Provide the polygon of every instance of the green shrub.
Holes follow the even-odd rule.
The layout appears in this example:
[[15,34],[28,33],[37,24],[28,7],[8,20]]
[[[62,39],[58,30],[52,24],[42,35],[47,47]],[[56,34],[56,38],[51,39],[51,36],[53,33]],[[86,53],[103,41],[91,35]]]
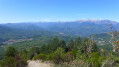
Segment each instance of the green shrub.
[[102,60],[104,60],[104,57],[101,57],[99,53],[98,52],[94,52],[90,54],[87,60],[89,65],[90,65],[90,67],[94,66],[95,67],[100,67],[102,63]]
[[49,60],[53,61],[53,59],[55,55],[56,54],[52,53],[48,55],[47,56],[47,60]]
[[65,56],[65,62],[69,62],[75,60],[76,58],[77,51],[76,50],[72,50],[72,51],[67,52]]
[[119,63],[119,57],[117,57],[113,60],[117,63]]
[[42,53],[39,54],[33,57],[34,60],[40,59],[45,60],[47,60],[47,55]]
[[11,47],[8,47],[5,53],[5,56],[10,57],[10,56],[14,57],[18,52],[15,48],[10,46]]
[[16,67],[16,65],[15,61],[13,57],[6,57],[1,61],[0,65],[2,65],[0,67]]
[[66,54],[65,56],[65,49],[61,48],[58,48],[54,53],[53,57],[53,61],[56,63],[59,63],[64,62]]
[[23,58],[20,54],[18,54],[13,58],[15,59],[16,67],[26,67],[27,63],[27,60]]

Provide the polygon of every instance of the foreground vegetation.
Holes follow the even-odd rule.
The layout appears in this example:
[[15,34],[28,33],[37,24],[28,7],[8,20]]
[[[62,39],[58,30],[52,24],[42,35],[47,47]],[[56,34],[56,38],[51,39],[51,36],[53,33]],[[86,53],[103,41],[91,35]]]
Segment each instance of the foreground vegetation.
[[87,38],[81,39],[79,36],[76,40],[70,39],[71,40],[67,43],[63,40],[58,39],[60,38],[54,37],[53,40],[52,40],[47,44],[40,47],[33,47],[29,50],[24,49],[20,51],[11,46],[7,48],[6,53],[5,51],[3,59],[0,62],[0,67],[26,67],[27,65],[27,61],[30,60],[35,60],[50,61],[54,62],[56,67],[58,66],[59,67],[107,67],[111,66],[114,67],[118,67],[119,65],[119,59],[118,52],[114,52],[112,51],[108,54],[106,54],[106,50],[102,49],[99,49],[94,41]]

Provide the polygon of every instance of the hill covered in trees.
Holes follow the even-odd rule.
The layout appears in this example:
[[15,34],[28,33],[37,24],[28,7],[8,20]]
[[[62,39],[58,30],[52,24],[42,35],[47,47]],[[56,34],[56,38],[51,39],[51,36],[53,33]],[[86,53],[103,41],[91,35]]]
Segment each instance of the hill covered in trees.
[[[42,47],[35,46],[29,49],[29,50],[26,49],[22,50],[18,50],[14,47],[11,47],[11,46],[7,48],[6,53],[5,51],[3,59],[0,62],[0,66],[3,67],[26,67],[27,65],[27,60],[38,60],[47,61],[51,61],[56,65],[54,66],[67,67],[79,67],[77,66],[83,67],[87,66],[90,67],[94,66],[95,67],[102,67],[102,66],[106,67],[111,66],[118,67],[119,63],[118,61],[119,61],[118,53],[111,51],[107,56],[104,49],[102,49],[98,48],[96,42],[92,40],[87,38],[83,38],[83,39],[79,37],[77,38],[75,39],[77,40],[71,39],[67,42],[58,38],[59,37],[55,37],[45,45],[40,46]],[[101,49],[101,53],[100,51]]]
[[28,27],[28,29],[26,29],[23,27],[24,28],[20,27],[21,28],[14,27],[16,28],[9,27],[5,25],[0,25],[0,42],[6,41],[10,39],[18,39],[31,38],[41,36],[52,36],[59,35],[57,33],[43,30],[41,29],[29,29],[32,27]]
[[29,38],[41,36],[56,36],[60,35],[65,36],[77,36],[86,37],[93,34],[107,33],[107,32],[111,31],[110,27],[112,26],[109,24],[112,24],[114,28],[118,30],[119,23],[113,21],[107,20],[78,20],[80,21],[64,22],[32,22],[26,23],[28,22],[24,23],[12,23],[4,24],[0,24],[0,42],[6,41],[10,39],[18,39]]
[[5,26],[12,27],[12,28],[16,28],[21,29],[19,28],[26,29],[33,29],[37,30],[35,29],[40,29],[49,31],[56,32],[64,34],[67,34],[81,36],[88,36],[95,33],[95,34],[106,33],[112,30],[110,29],[111,23],[117,30],[119,27],[118,28],[119,24],[119,23],[114,21],[106,20],[80,20],[78,21],[63,22],[62,21],[58,22],[30,22],[26,23],[28,22],[24,23],[15,23],[5,24]]
[[[1,67],[26,67],[27,65],[27,60],[36,60],[51,61],[57,65],[63,67],[67,66],[70,67],[77,65],[81,65],[81,67],[84,67],[85,65],[90,67],[94,66],[95,67],[101,67],[102,65],[106,66],[111,65],[117,66],[118,64],[118,48],[114,47],[115,44],[118,44],[118,40],[112,40],[112,42],[108,42],[112,39],[118,39],[117,36],[115,36],[118,31],[118,27],[119,23],[113,21],[105,20],[79,20],[81,21],[67,22],[47,22],[43,23],[43,22],[36,23],[30,22],[32,23],[16,23],[4,24],[0,24],[0,59],[1,59],[0,63]],[[113,32],[114,37],[107,33],[108,31]],[[113,26],[117,31],[114,31],[110,28]],[[111,51],[114,50],[116,51]]]

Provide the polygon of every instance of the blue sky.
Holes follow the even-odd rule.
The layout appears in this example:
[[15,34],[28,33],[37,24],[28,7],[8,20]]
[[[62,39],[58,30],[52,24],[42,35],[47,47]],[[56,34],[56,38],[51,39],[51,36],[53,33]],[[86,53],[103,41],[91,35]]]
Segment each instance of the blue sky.
[[119,22],[119,0],[0,0],[0,23],[7,23],[26,22],[31,22],[48,21],[72,21],[84,19],[107,19]]

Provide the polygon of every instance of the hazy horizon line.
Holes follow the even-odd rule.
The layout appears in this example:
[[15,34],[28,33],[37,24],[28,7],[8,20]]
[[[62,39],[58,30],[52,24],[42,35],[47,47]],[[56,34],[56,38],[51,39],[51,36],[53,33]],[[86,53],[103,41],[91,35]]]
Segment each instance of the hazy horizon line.
[[108,21],[118,22],[119,23],[118,21],[111,20],[107,19],[79,19],[81,20],[76,20],[64,21],[63,20],[59,21],[27,21],[15,22],[5,22],[1,23],[0,21],[0,24],[4,24],[15,23],[33,23],[31,22],[36,23],[40,23],[38,22],[42,23],[55,22],[63,22],[61,23],[66,22],[70,22],[83,21],[81,22],[86,21],[96,21],[94,22],[99,21],[105,21],[103,20]]

